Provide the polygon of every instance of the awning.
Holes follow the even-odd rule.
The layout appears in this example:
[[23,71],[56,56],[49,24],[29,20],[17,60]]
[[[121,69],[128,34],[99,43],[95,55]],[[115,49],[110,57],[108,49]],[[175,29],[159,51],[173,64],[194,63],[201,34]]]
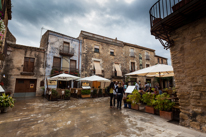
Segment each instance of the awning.
[[94,61],[95,70],[95,74],[98,75],[102,75],[102,70],[100,64],[100,62],[98,62]]
[[117,72],[117,76],[123,77],[122,76],[122,74],[119,64],[114,64],[115,68]]

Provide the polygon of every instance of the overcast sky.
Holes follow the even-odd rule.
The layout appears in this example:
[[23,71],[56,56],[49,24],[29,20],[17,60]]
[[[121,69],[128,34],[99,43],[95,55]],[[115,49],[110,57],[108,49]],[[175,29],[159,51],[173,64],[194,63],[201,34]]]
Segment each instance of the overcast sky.
[[[158,40],[154,39],[156,38],[150,34],[150,30],[149,9],[157,0],[12,0],[12,19],[9,23],[9,28],[17,40],[17,44],[21,44],[31,46],[39,47],[40,43],[41,29],[42,27],[61,33],[74,37],[78,37],[81,30],[87,31],[112,38],[117,38],[119,40],[138,45],[154,49],[156,50],[156,54],[168,58],[168,63],[171,64],[170,55],[170,50],[165,50]],[[44,30],[42,34],[46,31]]]

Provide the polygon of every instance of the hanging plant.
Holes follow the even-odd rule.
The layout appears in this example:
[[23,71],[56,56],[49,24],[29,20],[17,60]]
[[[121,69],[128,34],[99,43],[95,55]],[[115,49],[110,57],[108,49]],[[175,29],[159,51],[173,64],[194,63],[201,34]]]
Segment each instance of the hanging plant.
[[0,18],[3,18],[3,14],[4,15],[2,11],[0,11]]
[[5,29],[4,21],[1,19],[0,20],[0,40],[2,40],[4,35]]

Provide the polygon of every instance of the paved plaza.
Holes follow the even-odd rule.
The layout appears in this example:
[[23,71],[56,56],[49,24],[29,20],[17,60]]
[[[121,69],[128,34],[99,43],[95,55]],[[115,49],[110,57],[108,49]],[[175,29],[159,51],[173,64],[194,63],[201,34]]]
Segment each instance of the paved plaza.
[[14,108],[9,110],[8,113],[0,114],[0,137],[13,137],[17,136],[22,137],[27,136],[25,137],[33,136],[38,137],[42,136],[61,137],[125,137],[134,137],[138,136],[143,137],[206,137],[206,134],[196,131],[195,130],[170,123],[163,119],[158,116],[137,111],[129,109],[116,110],[116,108],[110,109],[109,104],[109,98],[81,99],[72,99],[68,101],[50,102],[45,99],[41,97],[37,97],[33,98],[20,98],[16,100]]

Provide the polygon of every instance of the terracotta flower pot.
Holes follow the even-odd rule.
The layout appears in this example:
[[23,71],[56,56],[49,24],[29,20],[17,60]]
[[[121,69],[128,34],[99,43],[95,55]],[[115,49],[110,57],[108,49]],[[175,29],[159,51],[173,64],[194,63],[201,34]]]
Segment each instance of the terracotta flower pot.
[[132,103],[131,108],[135,110],[139,110],[139,105],[135,104],[133,104]]
[[154,112],[155,112],[153,107],[145,106],[145,112],[149,113],[154,114]]
[[65,71],[66,74],[68,74],[68,71]]
[[161,117],[168,120],[172,120],[173,116],[172,112],[163,111],[159,111],[160,115],[160,117]]
[[81,98],[90,98],[91,97],[90,93],[89,95],[81,95]]

